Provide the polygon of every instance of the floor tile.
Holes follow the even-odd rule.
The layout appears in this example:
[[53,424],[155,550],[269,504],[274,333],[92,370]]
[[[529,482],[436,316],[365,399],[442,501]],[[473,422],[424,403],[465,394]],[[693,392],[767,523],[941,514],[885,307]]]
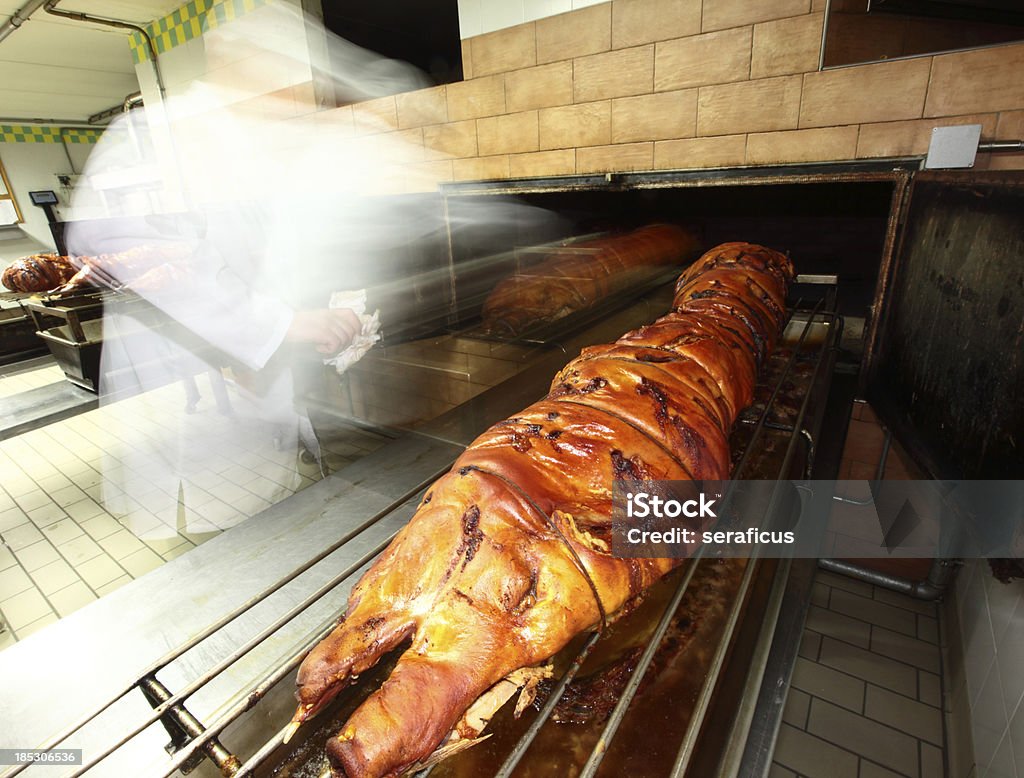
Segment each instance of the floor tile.
[[0,544],[0,570],[4,570],[19,563],[18,562],[14,554],[7,546]]
[[768,778],[799,778],[796,773],[774,762],[770,767]]
[[59,546],[84,534],[80,526],[73,520],[69,518],[65,518],[43,528],[43,533],[54,545]]
[[34,621],[18,630],[18,640],[23,639],[58,621],[59,617],[52,612],[47,615]]
[[846,615],[812,605],[809,610],[805,627],[816,632],[866,649],[869,647],[871,626],[869,623]]
[[942,776],[944,772],[943,756],[941,748],[925,743],[921,743],[921,772],[922,778],[926,778],[930,776]]
[[81,523],[92,518],[105,515],[103,508],[95,501],[89,498],[65,506],[64,510],[70,517]]
[[79,576],[70,565],[62,559],[58,559],[33,571],[32,577],[37,587],[47,596],[80,580]]
[[0,601],[7,599],[26,590],[34,588],[35,584],[26,572],[19,566],[11,566],[0,572]]
[[79,521],[80,527],[91,537],[97,541],[118,532],[124,531],[122,525],[109,515],[105,513],[100,513],[102,514]]
[[783,720],[787,723],[801,729],[805,729],[807,724],[807,718],[809,710],[811,697],[808,694],[796,688],[791,687],[787,695],[786,702],[783,714]]
[[52,612],[50,606],[40,592],[34,587],[1,601],[0,602],[0,611],[3,615],[5,622],[15,631]]
[[941,692],[941,681],[940,676],[924,671],[918,670],[918,700],[934,707],[942,707]]
[[90,588],[94,590],[126,574],[124,569],[108,555],[101,554],[75,567],[75,570]]
[[43,539],[43,536],[39,529],[30,523],[25,523],[2,533],[3,537],[3,542],[13,551],[17,551]]
[[841,590],[834,589],[830,599],[831,609],[852,617],[910,636],[916,635],[916,615],[912,612]]
[[18,507],[11,507],[0,512],[0,533],[4,533],[16,527],[29,522],[29,519],[26,513]]
[[914,736],[919,739],[926,740],[941,747],[943,741],[943,729],[941,711],[939,709],[872,685],[868,685],[864,712],[867,717]]
[[83,533],[82,535],[62,544],[57,547],[59,552],[72,566],[76,566],[103,553],[102,549],[93,539]]
[[916,741],[908,735],[895,731],[884,725],[867,719],[823,700],[813,699],[811,705],[808,727],[808,732],[853,752],[863,750],[869,743],[873,761],[904,774],[914,776],[918,775],[918,750]]
[[84,582],[78,582],[48,596],[57,612],[62,618],[95,600],[96,596]]
[[799,656],[814,662],[818,660],[822,638],[821,634],[805,630],[802,636],[799,651]]
[[857,778],[858,766],[858,759],[854,754],[784,723],[780,730],[774,755],[774,760],[783,766],[791,769],[808,778]]
[[166,561],[170,561],[182,555],[196,547],[191,542],[187,542],[167,551],[161,555]]
[[41,507],[28,512],[29,520],[36,526],[42,529],[47,527],[63,519],[67,518],[67,515],[61,507],[53,503],[50,503]]
[[113,558],[119,560],[146,547],[144,543],[131,533],[123,529],[119,529],[118,531],[98,540],[99,545]]
[[917,622],[917,638],[937,646],[939,642],[938,620],[930,617],[918,615]]
[[915,668],[905,664],[827,637],[823,639],[820,657],[820,663],[848,674],[911,697],[916,696],[917,680]]
[[861,712],[863,708],[865,687],[864,681],[820,664],[798,658],[794,671],[791,685],[812,695],[827,700],[856,712]]
[[[900,774],[892,771],[875,763],[862,758],[860,766],[859,778],[906,778]],[[934,774],[934,778],[941,778],[941,773]]]
[[54,503],[47,494],[41,490],[36,488],[28,492],[19,496],[15,496],[15,499],[21,509],[26,512]]
[[61,558],[55,547],[45,539],[25,547],[15,553],[18,560],[27,571],[31,572],[38,568]]
[[133,580],[130,575],[124,574],[108,583],[96,589],[96,592],[98,596],[102,597],[120,588]]
[[940,658],[938,646],[876,626],[872,628],[871,643],[871,651],[886,656],[934,673],[940,673]]
[[145,548],[119,560],[121,564],[133,578],[138,578],[153,569],[160,566],[164,561],[162,558],[149,548]]

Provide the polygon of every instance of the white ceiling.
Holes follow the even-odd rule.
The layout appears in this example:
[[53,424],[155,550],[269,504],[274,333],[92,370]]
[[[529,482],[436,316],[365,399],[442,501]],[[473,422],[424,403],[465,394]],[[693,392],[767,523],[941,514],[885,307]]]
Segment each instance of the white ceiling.
[[[139,89],[127,40],[130,31],[68,20],[51,15],[40,9],[0,44],[0,118],[53,118],[83,121],[89,116],[121,103],[125,96]],[[64,0],[58,8],[141,24],[160,18],[180,7],[186,0]],[[0,0],[0,23],[8,19],[26,0]]]

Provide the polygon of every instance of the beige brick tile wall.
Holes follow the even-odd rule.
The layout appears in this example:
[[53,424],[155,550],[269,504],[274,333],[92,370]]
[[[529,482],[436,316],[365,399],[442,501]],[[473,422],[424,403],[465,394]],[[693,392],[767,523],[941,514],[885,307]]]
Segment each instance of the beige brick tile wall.
[[399,128],[408,128],[441,123],[448,121],[446,91],[444,85],[430,89],[425,89],[398,95],[396,99],[397,106],[397,124]]
[[785,76],[770,79],[704,87],[699,90],[698,101],[697,134],[703,136],[791,129],[797,128],[801,94],[801,76]]
[[840,124],[864,123],[918,118],[922,116],[928,84],[930,59],[921,58],[809,73],[805,76],[800,118],[800,127],[819,127]]
[[[412,141],[400,160],[415,167],[405,186],[422,187],[435,180],[553,175],[648,168],[667,169],[798,163],[925,154],[934,126],[981,122],[984,139],[1021,137],[1024,127],[1024,44],[817,71],[825,0],[613,0],[462,41],[466,81],[316,114],[314,121],[339,136],[389,133],[386,137]],[[978,169],[1024,169],[1024,154],[979,155]]]
[[510,177],[517,178],[570,175],[576,172],[576,149],[560,149],[556,150],[509,155]]
[[537,64],[535,23],[529,22],[471,38],[473,71],[475,77],[524,68]]
[[749,76],[754,79],[814,71],[818,65],[824,16],[822,12],[807,15],[782,19],[756,24],[753,28],[752,50]]
[[614,51],[574,59],[573,94],[574,102],[588,102],[609,98],[649,93],[653,91],[654,69],[654,44]]
[[477,126],[475,120],[466,120],[422,128],[426,159],[434,159],[476,156],[478,152],[477,139]]
[[605,172],[605,171],[620,172],[648,170],[653,167],[654,142],[646,142],[582,148],[577,150],[577,172],[582,173]]
[[1024,106],[1024,45],[1020,44],[938,56],[934,57],[924,115],[930,117],[964,113],[1015,110]]
[[995,137],[997,133],[997,113],[955,116],[932,119],[866,124],[861,125],[856,156],[860,158],[887,157],[922,154],[927,152],[934,127],[941,126],[967,124],[983,124],[982,137],[988,138]]
[[619,98],[612,101],[612,142],[617,143],[692,137],[696,134],[697,89],[688,89],[633,97]]
[[499,74],[448,85],[446,89],[448,118],[453,121],[497,115],[506,112],[504,78]]
[[398,128],[396,97],[389,96],[355,104],[350,108],[355,132],[358,135],[391,131]]
[[518,153],[536,151],[539,147],[539,134],[538,111],[533,110],[477,120],[477,132],[479,152],[482,155],[491,155],[503,153]]
[[606,51],[611,48],[611,3],[604,3],[595,6],[538,20],[536,24],[536,55],[538,64],[573,58]]
[[611,140],[611,101],[606,100],[597,102],[550,108],[539,110],[539,144],[541,149],[567,148],[609,144]]
[[752,27],[734,29],[659,42],[656,49],[654,89],[658,91],[747,80],[750,74]]
[[751,134],[748,139],[746,161],[749,165],[766,165],[793,162],[812,162],[853,158],[856,153],[858,134],[858,126],[850,126]]
[[505,86],[507,109],[511,112],[569,104],[573,102],[573,61],[558,62],[509,73],[505,75]]
[[764,21],[801,15],[810,12],[810,0],[758,0],[754,2],[747,0],[703,0],[702,31],[709,31],[735,27]]
[[509,155],[498,155],[497,156],[479,157],[468,159],[453,160],[453,180],[485,180],[509,178]]
[[728,135],[715,137],[672,140],[655,142],[654,169],[674,169],[739,166],[745,163],[746,135]]
[[620,0],[611,4],[612,18],[612,48],[620,48],[634,46],[678,37],[694,35],[700,32],[702,0]]

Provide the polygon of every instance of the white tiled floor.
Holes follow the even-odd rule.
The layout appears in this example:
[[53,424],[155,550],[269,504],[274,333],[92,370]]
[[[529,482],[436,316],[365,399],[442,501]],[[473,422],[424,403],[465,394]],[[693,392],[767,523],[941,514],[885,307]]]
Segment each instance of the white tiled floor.
[[[292,452],[279,452],[267,444],[229,451],[222,449],[199,459],[188,484],[169,483],[152,453],[174,443],[174,413],[180,416],[184,395],[179,385],[101,408],[0,442],[0,617],[7,630],[0,632],[0,650],[190,549],[321,477],[316,465],[303,465]],[[381,444],[381,438],[351,427],[322,440],[329,468],[338,469]],[[48,367],[0,376],[0,399],[64,378],[58,367]],[[189,420],[216,434],[219,425],[232,425],[207,399]]]
[[937,606],[821,570],[815,581],[810,610],[780,732],[771,778],[940,778],[944,775],[943,760],[944,739]]

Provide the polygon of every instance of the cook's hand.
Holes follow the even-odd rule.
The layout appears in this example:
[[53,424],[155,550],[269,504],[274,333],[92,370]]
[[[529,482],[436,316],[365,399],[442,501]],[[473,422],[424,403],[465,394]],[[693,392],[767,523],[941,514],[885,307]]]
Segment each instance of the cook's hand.
[[361,323],[358,316],[350,309],[319,309],[296,312],[285,338],[292,342],[312,343],[318,352],[327,355],[336,354],[349,345],[361,330]]

